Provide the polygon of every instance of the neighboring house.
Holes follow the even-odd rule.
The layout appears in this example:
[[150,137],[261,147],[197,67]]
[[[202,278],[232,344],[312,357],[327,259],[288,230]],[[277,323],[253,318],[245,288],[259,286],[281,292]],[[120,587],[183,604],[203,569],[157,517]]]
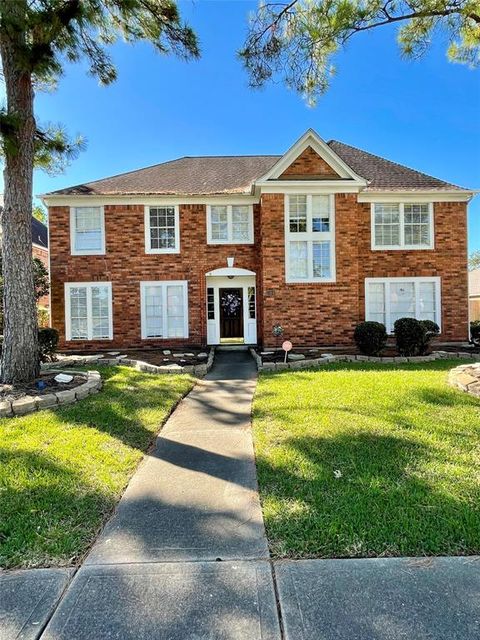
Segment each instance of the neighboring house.
[[470,321],[480,320],[480,267],[469,272],[469,301]]
[[[49,269],[48,231],[47,226],[32,216],[31,233],[32,231],[32,256],[40,259],[47,269]],[[39,305],[49,308],[50,304],[50,296],[47,295],[42,297],[38,302]],[[3,208],[3,194],[0,194],[0,214]],[[0,239],[1,237],[1,226],[0,228]]]
[[52,295],[52,325],[60,330],[62,347],[74,349],[218,344],[232,342],[278,344],[271,327],[278,324],[296,345],[351,345],[355,325],[366,318],[383,322],[391,332],[395,319],[406,316],[435,320],[440,326],[443,341],[464,341],[468,334],[467,299],[467,205],[472,192],[336,141],[324,142],[310,129],[282,156],[185,157],[143,169],[49,193],[42,198],[49,209]]

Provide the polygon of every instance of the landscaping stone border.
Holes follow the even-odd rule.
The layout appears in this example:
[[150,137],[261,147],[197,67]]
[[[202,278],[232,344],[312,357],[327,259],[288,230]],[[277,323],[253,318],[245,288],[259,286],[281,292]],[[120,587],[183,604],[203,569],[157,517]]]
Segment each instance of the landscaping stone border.
[[480,361],[479,363],[462,365],[454,368],[449,372],[449,379],[448,377],[449,384],[475,396],[480,397]]
[[75,388],[58,391],[42,395],[29,395],[10,401],[4,400],[0,402],[0,417],[9,417],[26,415],[42,409],[50,408],[55,408],[61,405],[69,404],[73,403],[99,391],[102,386],[102,381],[100,373],[96,371],[81,372],[77,371],[57,370],[53,368],[49,368],[47,373],[68,373],[74,376],[85,377],[85,382]]
[[409,362],[414,363],[429,362],[441,359],[458,358],[467,358],[480,361],[480,354],[474,354],[459,351],[457,352],[435,351],[428,355],[423,356],[401,357],[376,357],[352,354],[341,354],[337,355],[329,354],[325,354],[321,357],[301,360],[273,363],[263,363],[261,356],[251,347],[250,352],[256,363],[258,371],[266,371],[290,369],[295,370],[323,366],[335,362],[351,362],[356,361],[382,363],[388,364],[397,363],[405,363]]
[[58,368],[64,366],[103,365],[119,365],[132,367],[139,371],[158,374],[189,374],[201,377],[205,376],[213,366],[215,348],[211,346],[207,360],[194,365],[183,366],[176,363],[165,365],[154,365],[147,362],[126,357],[120,356],[110,358],[86,355],[84,356],[67,357],[65,360],[65,365],[62,365],[62,359],[56,362],[43,364],[42,369]]

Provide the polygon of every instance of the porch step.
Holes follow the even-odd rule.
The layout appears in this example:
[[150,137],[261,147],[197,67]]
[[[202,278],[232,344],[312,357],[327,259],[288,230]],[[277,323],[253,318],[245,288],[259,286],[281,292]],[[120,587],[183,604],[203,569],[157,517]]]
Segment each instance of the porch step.
[[216,348],[217,351],[246,351],[249,349],[249,345],[241,344],[232,344],[230,345],[225,344],[221,345],[217,345]]

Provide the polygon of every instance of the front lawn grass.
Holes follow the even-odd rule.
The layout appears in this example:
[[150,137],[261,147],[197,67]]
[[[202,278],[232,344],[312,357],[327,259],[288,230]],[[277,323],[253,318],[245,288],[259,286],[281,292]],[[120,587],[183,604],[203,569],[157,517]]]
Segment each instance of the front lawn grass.
[[183,375],[156,375],[141,373],[126,367],[100,367],[105,386],[100,393],[55,411],[42,411],[23,417],[0,420],[0,565],[7,568],[66,565],[76,563],[87,550],[113,509],[147,448],[172,408],[193,385],[193,378]]
[[254,433],[261,499],[271,551],[275,557],[352,557],[446,555],[480,553],[480,400],[447,386],[448,369],[463,363],[457,359],[423,364],[385,365],[354,363],[335,364],[316,371],[281,372],[261,374],[254,404]]

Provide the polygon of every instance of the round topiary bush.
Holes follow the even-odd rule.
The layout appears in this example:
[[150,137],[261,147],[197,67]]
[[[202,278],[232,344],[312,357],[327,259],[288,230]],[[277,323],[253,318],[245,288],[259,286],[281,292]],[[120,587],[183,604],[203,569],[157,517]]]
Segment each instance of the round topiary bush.
[[366,321],[357,325],[354,332],[354,339],[358,348],[363,355],[378,356],[385,347],[387,340],[387,334],[385,326],[381,323],[372,321]]
[[419,353],[424,354],[428,351],[428,347],[430,342],[432,338],[440,333],[440,329],[437,323],[431,320],[421,320],[420,322],[425,330],[425,335],[424,342]]
[[39,351],[40,361],[42,362],[54,361],[56,358],[56,354],[59,338],[59,331],[50,327],[43,327],[38,330]]
[[472,321],[470,324],[470,329],[471,339],[475,345],[480,345],[480,320],[475,320],[477,321]]
[[403,356],[415,356],[421,353],[427,339],[427,329],[420,321],[413,318],[405,317],[397,320],[394,324],[394,332],[396,340],[396,345],[399,353]]

